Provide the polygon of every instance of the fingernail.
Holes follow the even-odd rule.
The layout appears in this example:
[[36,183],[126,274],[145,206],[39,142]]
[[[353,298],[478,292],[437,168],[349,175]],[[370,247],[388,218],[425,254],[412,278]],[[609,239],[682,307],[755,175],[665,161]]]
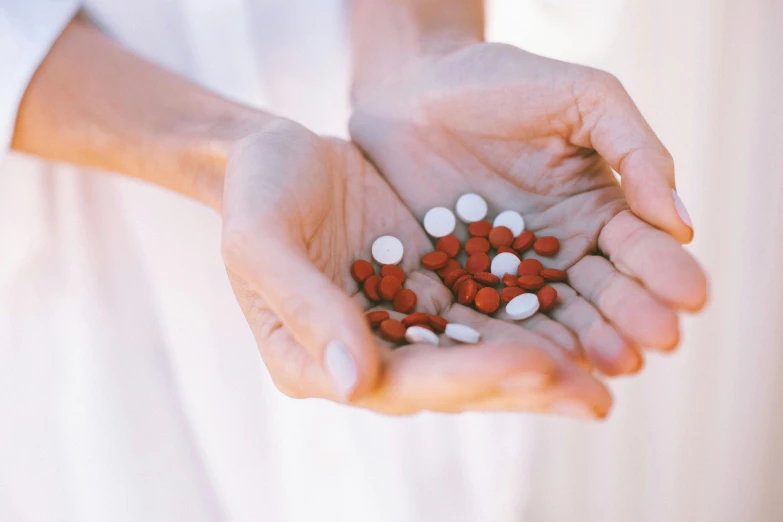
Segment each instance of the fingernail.
[[672,194],[677,212],[681,220],[693,230],[691,219],[687,210],[685,206],[675,190],[672,190]]
[[598,417],[593,410],[582,403],[571,400],[565,400],[554,404],[550,409],[550,412],[556,414],[582,420],[594,420]]
[[349,398],[357,384],[358,380],[358,372],[355,361],[344,345],[338,341],[331,341],[326,348],[324,358],[324,363],[327,371],[333,383],[342,397]]
[[547,374],[526,374],[522,375],[515,375],[503,381],[498,387],[502,390],[513,392],[515,391],[538,390],[547,386],[551,380],[551,376]]

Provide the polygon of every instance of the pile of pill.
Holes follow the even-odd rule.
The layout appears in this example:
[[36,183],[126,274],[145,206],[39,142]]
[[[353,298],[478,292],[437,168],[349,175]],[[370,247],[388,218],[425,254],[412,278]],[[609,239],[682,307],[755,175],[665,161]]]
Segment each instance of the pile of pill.
[[[524,218],[516,211],[503,211],[491,222],[487,221],[488,205],[480,195],[469,193],[461,196],[456,203],[455,213],[444,207],[431,208],[424,216],[424,230],[437,241],[435,250],[421,257],[421,266],[438,274],[444,285],[454,293],[457,303],[468,306],[488,315],[495,313],[503,301],[507,317],[517,320],[529,318],[539,311],[549,312],[556,306],[558,291],[547,282],[561,282],[567,280],[567,272],[545,267],[535,258],[522,259],[522,255],[531,249],[541,257],[555,256],[560,248],[559,240],[552,236],[537,237],[532,231],[526,230]],[[402,260],[404,249],[400,240],[392,236],[384,236],[377,239],[372,246],[372,258],[381,266],[379,275],[368,260],[356,260],[351,267],[351,275],[363,288],[365,296],[372,302],[390,302],[395,311],[407,315],[400,321],[392,318],[387,310],[372,311],[367,314],[368,323],[386,340],[395,343],[401,342],[438,344],[438,334],[442,333],[457,342],[476,343],[480,338],[479,332],[466,325],[450,323],[440,316],[416,312],[417,296],[411,289],[402,288],[407,275],[396,265]],[[467,225],[469,238],[463,245],[454,234],[457,217]],[[457,258],[464,249],[464,266]]]

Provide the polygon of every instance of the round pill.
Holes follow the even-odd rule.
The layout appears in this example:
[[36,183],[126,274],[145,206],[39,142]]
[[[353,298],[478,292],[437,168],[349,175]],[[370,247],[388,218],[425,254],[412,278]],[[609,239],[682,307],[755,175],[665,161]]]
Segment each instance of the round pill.
[[393,305],[394,310],[400,313],[409,314],[415,309],[417,302],[417,295],[411,289],[402,289],[394,296]]
[[438,270],[437,273],[440,277],[444,277],[451,272],[463,268],[458,261],[454,259],[449,259],[444,267]]
[[537,294],[537,297],[539,301],[540,309],[543,312],[547,312],[554,308],[557,298],[557,292],[555,288],[547,285],[542,288]]
[[352,265],[350,270],[352,278],[358,283],[363,283],[366,279],[375,274],[374,268],[371,263],[365,260],[356,260]]
[[553,256],[559,251],[560,247],[560,243],[558,239],[552,236],[545,236],[537,239],[534,244],[533,247],[536,253],[543,256]]
[[466,241],[465,246],[465,250],[466,254],[471,255],[479,252],[484,253],[488,253],[490,249],[490,243],[487,238],[481,237],[472,237]]
[[472,275],[466,274],[457,279],[453,284],[450,289],[456,294],[458,293],[460,287],[465,281],[470,280],[472,279]]
[[437,334],[426,328],[419,326],[412,326],[407,328],[405,335],[405,339],[410,343],[426,343],[436,345],[440,344]]
[[494,227],[504,226],[511,230],[514,237],[518,236],[525,230],[525,223],[523,217],[518,212],[510,210],[506,210],[497,215],[493,223]]
[[416,312],[409,315],[402,319],[402,322],[404,326],[408,327],[420,324],[429,324],[429,314],[422,312]]
[[454,258],[459,254],[461,246],[460,242],[458,238],[452,234],[445,236],[440,238],[437,242],[436,246],[436,250],[446,253],[449,258]]
[[451,272],[444,277],[443,282],[445,286],[451,289],[454,285],[457,280],[463,276],[468,274],[466,270],[460,268]]
[[494,288],[486,287],[479,290],[476,295],[474,301],[476,308],[481,312],[487,314],[492,314],[499,308],[500,302],[500,295]]
[[457,302],[462,305],[467,306],[473,303],[479,289],[477,283],[471,278],[463,282],[457,289]]
[[494,257],[491,263],[490,272],[498,277],[502,277],[507,274],[511,273],[512,274],[517,272],[520,261],[518,257],[509,253],[500,253]]
[[389,312],[384,310],[380,310],[367,313],[365,316],[369,324],[373,328],[378,328],[382,322],[390,318]]
[[402,288],[401,282],[395,276],[387,276],[382,278],[378,285],[378,295],[384,300],[389,301],[393,300],[396,295]]
[[512,274],[505,274],[501,279],[503,283],[506,287],[513,287],[518,286],[518,278],[516,275]]
[[536,291],[542,288],[546,284],[543,278],[537,275],[523,275],[518,280],[518,286],[525,290],[530,291]]
[[508,303],[509,302],[518,296],[527,293],[520,288],[515,286],[510,286],[503,289],[501,293],[501,300]]
[[514,298],[508,303],[505,310],[507,315],[512,319],[516,320],[520,320],[528,318],[534,315],[539,310],[539,301],[537,295],[530,293],[525,293]]
[[430,236],[438,238],[453,234],[456,224],[456,219],[452,211],[444,207],[434,207],[427,212],[424,217],[424,227],[426,231]]
[[480,272],[473,275],[474,279],[479,283],[483,285],[490,286],[495,286],[500,282],[500,278],[497,276],[488,272]]
[[512,249],[512,248],[504,246],[501,246],[497,248],[497,252],[498,254],[503,253],[509,253],[515,255],[516,257],[521,259],[519,253]]
[[381,276],[373,275],[367,278],[363,284],[363,290],[366,296],[370,301],[377,302],[381,300],[378,290],[379,283],[381,282]]
[[405,339],[406,329],[400,321],[393,319],[387,319],[380,324],[379,328],[379,332],[382,338],[386,339],[388,341],[397,343]]
[[434,251],[426,254],[421,258],[421,263],[423,267],[429,270],[436,270],[445,267],[449,259],[448,255],[446,253],[439,251]]
[[466,325],[454,323],[449,323],[445,328],[444,333],[450,338],[458,342],[476,344],[480,339],[480,333],[476,330]]
[[457,214],[462,221],[468,224],[483,220],[486,216],[488,211],[488,206],[486,201],[480,195],[473,193],[466,193],[458,198],[455,209]]
[[533,231],[527,230],[518,235],[512,244],[512,248],[518,252],[523,253],[528,250],[532,247],[536,239],[536,237]]
[[556,269],[542,269],[539,274],[542,277],[547,281],[554,282],[561,282],[567,280],[567,272],[562,270]]
[[490,269],[491,264],[489,256],[485,253],[478,252],[470,256],[466,261],[466,268],[469,273],[473,274],[486,271]]
[[536,259],[526,259],[521,261],[518,268],[517,273],[519,276],[530,275],[538,275],[543,268],[542,263]]
[[381,277],[392,276],[398,279],[402,283],[405,281],[406,277],[405,273],[399,266],[395,265],[382,265],[380,272]]
[[376,262],[382,265],[395,265],[402,261],[404,250],[402,242],[394,236],[387,235],[380,237],[373,242],[372,249],[372,255]]
[[428,318],[430,326],[434,329],[435,332],[440,333],[444,333],[446,326],[450,323],[446,319],[438,315],[430,314]]
[[488,239],[491,245],[497,249],[501,247],[510,247],[514,240],[514,236],[511,230],[505,226],[496,226],[490,231]]
[[487,221],[483,220],[472,223],[468,226],[468,233],[473,237],[487,237],[493,225]]

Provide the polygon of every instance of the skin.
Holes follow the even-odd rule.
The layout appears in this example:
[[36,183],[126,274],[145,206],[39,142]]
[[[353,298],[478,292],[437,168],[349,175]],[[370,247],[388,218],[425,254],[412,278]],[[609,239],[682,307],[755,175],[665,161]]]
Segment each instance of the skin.
[[[678,346],[680,310],[699,311],[706,302],[707,280],[697,262],[679,245],[692,239],[693,229],[678,215],[672,193],[674,186],[673,160],[617,80],[604,72],[537,56],[507,45],[481,42],[480,1],[448,2],[441,0],[399,1],[355,0],[352,11],[353,43],[356,69],[353,93],[354,111],[350,124],[351,135],[418,218],[435,205],[449,206],[464,192],[478,192],[490,202],[490,216],[506,208],[519,211],[537,236],[552,235],[561,239],[561,252],[546,260],[529,251],[524,257],[539,257],[547,266],[568,270],[570,285],[556,284],[562,303],[546,318],[539,314],[520,324],[552,339],[572,339],[598,369],[609,375],[637,372],[643,364],[642,348],[669,351]],[[431,14],[447,8],[463,12],[444,21]],[[621,175],[622,185],[614,178],[613,169]]]
[[[452,304],[451,297],[431,272],[419,269],[418,259],[431,246],[418,223],[377,171],[353,145],[315,135],[298,124],[227,101],[125,51],[87,23],[76,20],[64,32],[33,78],[20,105],[12,147],[22,152],[97,169],[117,172],[175,190],[220,212],[223,220],[223,253],[229,278],[275,383],[282,392],[294,397],[321,397],[391,414],[405,414],[421,411],[507,410],[561,413],[590,419],[606,416],[612,399],[603,384],[573,360],[557,341],[535,332]],[[368,257],[372,240],[392,231],[407,245],[404,267],[410,274],[406,285],[419,293],[420,309],[475,327],[483,333],[482,344],[444,348],[412,345],[392,351],[372,334],[363,316],[370,308],[348,273],[351,261]],[[342,342],[357,370],[357,381],[346,388],[332,378],[323,352],[332,341]]]

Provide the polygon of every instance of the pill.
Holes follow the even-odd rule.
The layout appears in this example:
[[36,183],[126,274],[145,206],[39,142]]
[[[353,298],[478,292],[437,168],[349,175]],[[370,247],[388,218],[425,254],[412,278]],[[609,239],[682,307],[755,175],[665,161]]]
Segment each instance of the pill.
[[470,278],[460,284],[457,289],[457,302],[462,305],[469,306],[474,300],[479,289],[476,281]]
[[402,260],[404,249],[400,240],[396,237],[387,235],[380,237],[373,242],[372,249],[372,255],[376,262],[382,265],[396,265]]
[[467,260],[465,266],[466,270],[470,273],[473,274],[486,271],[490,269],[491,264],[489,256],[485,253],[479,252],[471,255]]
[[446,253],[449,258],[454,258],[459,254],[461,246],[460,242],[458,238],[452,234],[440,238],[436,244],[436,250]]
[[542,288],[546,284],[543,278],[537,275],[528,275],[530,274],[522,276],[518,279],[518,286],[525,290],[530,291],[536,291]]
[[561,282],[567,280],[567,272],[563,270],[547,268],[540,270],[539,275],[547,281],[554,282]]
[[378,285],[378,293],[382,300],[392,301],[396,295],[402,288],[402,284],[395,276],[387,276],[382,278]]
[[437,334],[436,334],[427,328],[420,326],[412,326],[407,328],[405,335],[405,339],[410,343],[424,343],[438,345],[439,341]]
[[390,318],[389,312],[384,310],[377,310],[379,311],[368,312],[365,316],[369,324],[373,328],[378,328],[382,322]]
[[493,225],[489,222],[484,220],[471,223],[468,227],[468,233],[473,237],[488,237],[490,231]]
[[411,289],[402,289],[394,296],[393,305],[394,310],[400,313],[407,314],[411,313],[415,309],[417,302],[417,296]]
[[379,332],[382,338],[386,339],[388,341],[397,343],[405,339],[406,329],[400,321],[393,319],[387,319],[380,324],[379,328]]
[[431,236],[439,238],[453,233],[456,225],[456,219],[452,211],[444,207],[434,207],[427,212],[424,217],[424,227],[427,233]]
[[405,272],[398,266],[396,265],[382,265],[380,272],[381,277],[392,276],[396,277],[402,284],[405,280],[406,276]]
[[499,277],[489,272],[480,272],[473,275],[473,278],[479,283],[483,285],[489,286],[493,286],[497,285],[501,281]]
[[356,282],[362,284],[368,278],[373,275],[375,275],[375,271],[371,263],[365,260],[356,260],[352,265],[350,271],[353,278]]
[[451,289],[456,295],[458,292],[460,287],[464,282],[468,280],[472,280],[472,276],[468,274],[465,274],[456,280],[452,286],[451,285]]
[[494,226],[490,232],[488,238],[491,245],[497,249],[500,247],[510,247],[514,240],[514,236],[511,230],[505,226]]
[[518,257],[509,253],[500,253],[494,257],[491,263],[490,273],[502,278],[505,274],[512,274],[517,272],[520,261]]
[[443,281],[444,285],[450,289],[454,286],[455,282],[461,277],[468,274],[466,270],[460,268],[451,272],[444,277]]
[[537,239],[533,246],[534,251],[540,255],[545,256],[553,256],[560,250],[560,243],[558,239],[552,236],[545,236]]
[[378,287],[381,280],[381,277],[377,275],[373,275],[367,278],[363,284],[363,290],[365,295],[370,301],[377,302],[381,300],[378,290]]
[[528,250],[532,247],[536,239],[536,237],[533,231],[527,230],[518,235],[512,244],[512,248],[518,252],[523,253]]
[[526,319],[534,315],[539,310],[539,302],[537,296],[531,293],[525,293],[514,298],[508,303],[505,309],[506,313],[511,319],[518,320]]
[[403,325],[407,327],[420,324],[429,324],[429,314],[422,312],[416,312],[409,315],[402,319]]
[[456,203],[455,210],[458,217],[464,222],[469,224],[483,220],[486,216],[488,211],[488,206],[484,198],[477,194],[473,193],[466,193],[459,197]]
[[512,254],[518,258],[519,259],[521,259],[520,256],[516,251],[509,247],[503,246],[501,246],[497,248],[497,253],[508,253]]
[[443,252],[439,251],[436,251],[425,254],[421,259],[421,263],[423,267],[429,270],[436,270],[444,267],[447,263],[449,259],[447,254]]
[[454,323],[449,323],[445,328],[444,333],[450,338],[458,342],[476,344],[480,339],[480,333],[476,330],[466,325]]
[[525,293],[527,293],[524,290],[516,286],[511,286],[504,288],[501,292],[501,300],[506,303],[511,301],[516,297]]
[[471,255],[478,253],[488,253],[491,247],[490,243],[488,239],[483,237],[472,237],[466,241],[465,246],[465,250],[466,254]]
[[446,319],[440,316],[432,314],[429,314],[428,318],[430,326],[434,329],[435,332],[440,333],[444,333],[446,326],[450,323]]
[[432,332],[434,332],[434,329],[428,324],[419,324],[414,326],[426,329]]
[[504,226],[510,229],[514,237],[518,236],[525,230],[525,223],[523,217],[518,212],[510,210],[502,212],[495,217],[493,224],[494,227]]
[[481,312],[487,314],[492,314],[499,308],[500,302],[500,295],[494,288],[486,287],[479,290],[476,295],[474,301],[476,308]]
[[444,267],[438,270],[437,273],[440,277],[444,277],[451,272],[462,268],[461,264],[457,260],[453,259],[449,259]]
[[551,286],[547,285],[540,289],[537,294],[538,302],[539,300],[540,310],[543,312],[547,312],[551,310],[555,306],[557,298],[557,292],[555,288]]
[[536,259],[526,259],[521,261],[517,270],[517,273],[520,277],[526,275],[539,275],[540,271],[544,268],[541,262]]
[[513,287],[518,286],[518,278],[516,275],[512,274],[508,273],[510,274],[506,274],[502,277],[502,281],[505,286],[509,287]]

